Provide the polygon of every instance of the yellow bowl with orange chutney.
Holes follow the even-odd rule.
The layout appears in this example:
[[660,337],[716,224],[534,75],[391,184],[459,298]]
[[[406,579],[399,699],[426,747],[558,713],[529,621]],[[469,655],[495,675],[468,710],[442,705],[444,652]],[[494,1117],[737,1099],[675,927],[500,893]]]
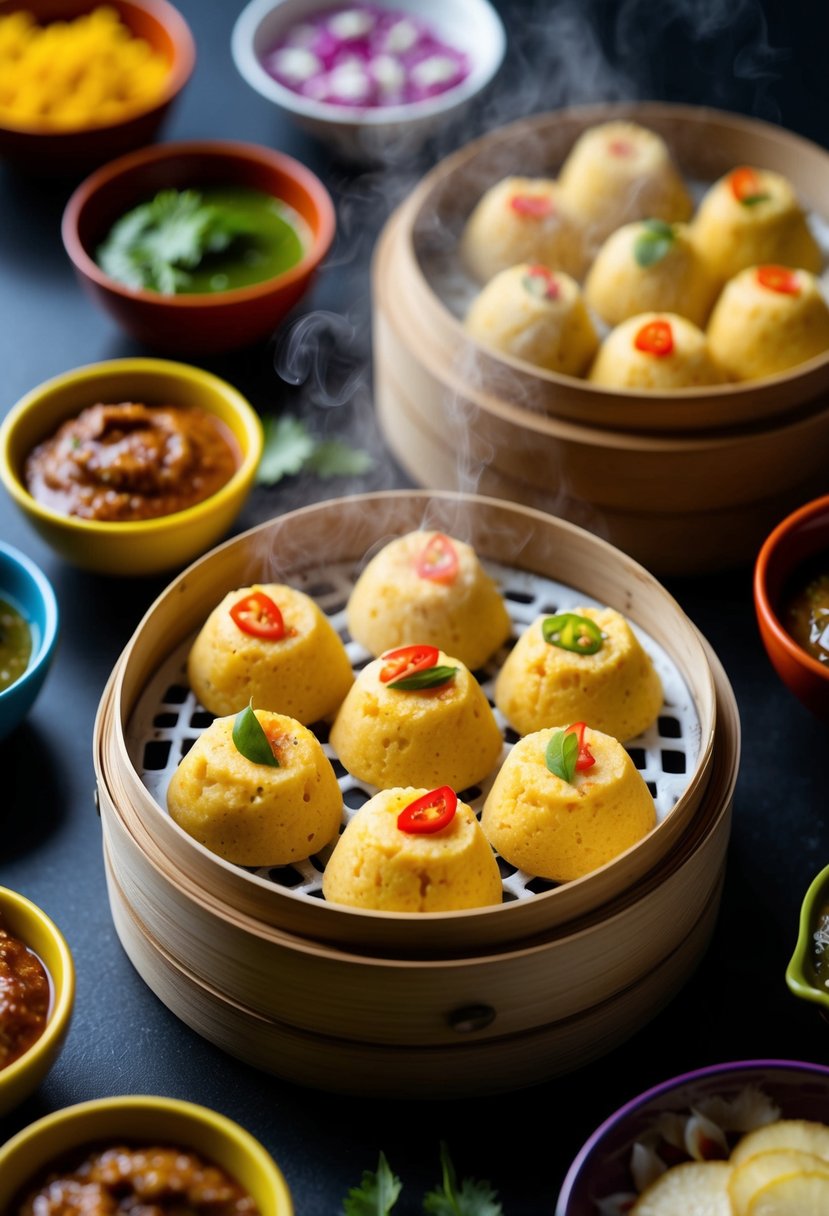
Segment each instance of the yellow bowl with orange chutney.
[[242,394],[221,378],[187,364],[153,358],[131,358],[94,363],[59,375],[34,388],[13,407],[0,426],[0,480],[33,527],[65,560],[81,568],[110,575],[146,575],[179,568],[224,538],[251,490],[263,446],[261,419]]
[[[4,1001],[0,1003],[0,1116],[12,1110],[37,1089],[57,1059],[68,1031],[74,1004],[75,972],[71,954],[63,935],[46,913],[26,897],[8,888],[0,887],[0,969],[2,973]],[[7,1210],[0,1202],[0,1211]],[[4,1170],[0,1163],[0,1178]]]
[[[293,1216],[293,1205],[285,1177],[263,1145],[237,1123],[214,1110],[185,1101],[152,1095],[98,1098],[58,1110],[29,1125],[0,1147],[0,1211],[15,1216],[25,1201],[42,1189],[52,1175],[52,1196],[61,1185],[71,1189],[72,1176],[80,1169],[107,1176],[106,1157],[117,1153],[121,1169],[118,1196],[123,1201],[125,1189],[133,1188],[132,1200],[152,1202],[152,1196],[142,1195],[142,1157],[151,1159],[153,1178],[150,1185],[164,1184],[194,1216],[205,1216],[218,1210],[243,1216]],[[208,1188],[222,1196],[222,1204],[202,1202]]]

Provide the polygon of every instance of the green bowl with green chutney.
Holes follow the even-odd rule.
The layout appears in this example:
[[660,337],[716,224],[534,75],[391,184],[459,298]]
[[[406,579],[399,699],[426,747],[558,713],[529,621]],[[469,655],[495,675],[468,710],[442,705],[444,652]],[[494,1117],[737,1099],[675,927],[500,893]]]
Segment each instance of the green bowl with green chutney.
[[801,907],[797,942],[786,971],[786,982],[791,992],[799,998],[817,1005],[822,1015],[829,1021],[829,864],[814,877],[804,896]]

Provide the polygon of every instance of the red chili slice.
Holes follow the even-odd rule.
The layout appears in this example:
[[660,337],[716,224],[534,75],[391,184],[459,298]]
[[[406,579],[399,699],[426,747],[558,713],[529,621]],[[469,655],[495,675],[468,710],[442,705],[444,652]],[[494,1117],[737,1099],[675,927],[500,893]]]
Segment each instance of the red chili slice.
[[439,832],[450,824],[455,815],[457,807],[457,796],[451,787],[443,786],[429,792],[406,806],[400,813],[397,820],[397,825],[400,830],[412,834],[429,834]]
[[741,203],[749,203],[761,201],[769,196],[763,190],[759,176],[754,169],[747,167],[741,167],[736,169],[731,173],[729,181],[732,192],[736,200]]
[[415,571],[422,578],[428,578],[435,582],[448,585],[455,580],[459,567],[458,553],[450,538],[444,534],[438,532],[433,535],[415,558]]
[[764,265],[757,268],[756,275],[757,281],[765,288],[781,294],[798,295],[800,288],[795,271],[787,267],[776,265]]
[[533,218],[544,218],[555,213],[555,208],[553,202],[547,195],[528,195],[516,194],[510,200],[510,205],[517,214]]
[[273,640],[279,640],[285,636],[285,625],[280,609],[272,599],[263,592],[255,591],[243,597],[230,608],[230,615],[238,627],[244,632],[252,636]]
[[420,644],[407,646],[389,651],[382,655],[385,664],[380,673],[380,681],[384,683],[391,683],[432,667],[436,666],[439,655],[439,649],[433,646]]
[[634,146],[630,141],[623,139],[615,139],[608,144],[608,150],[611,155],[622,157],[630,156],[634,150]]
[[575,767],[577,771],[586,771],[596,763],[595,758],[589,750],[589,746],[584,740],[584,736],[586,725],[584,722],[579,722],[570,726],[565,733],[575,733],[578,741],[578,755]]
[[671,354],[674,348],[672,329],[668,321],[659,319],[647,323],[638,331],[634,339],[634,347],[643,352],[663,357]]

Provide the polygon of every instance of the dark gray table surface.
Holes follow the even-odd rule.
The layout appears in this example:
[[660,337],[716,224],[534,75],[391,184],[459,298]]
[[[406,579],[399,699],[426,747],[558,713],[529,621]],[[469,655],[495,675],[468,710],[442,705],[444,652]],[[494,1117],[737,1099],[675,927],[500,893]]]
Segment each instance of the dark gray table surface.
[[[784,982],[803,892],[829,856],[826,780],[827,731],[778,684],[761,647],[753,614],[749,566],[706,577],[663,580],[721,658],[741,707],[742,749],[724,896],[715,933],[703,962],[676,998],[626,1045],[577,1072],[519,1093],[466,1101],[392,1102],[332,1096],[298,1087],[239,1063],[194,1034],[166,1009],[137,975],[115,936],[106,896],[91,751],[94,716],[106,679],[135,626],[169,577],[118,581],[69,568],[38,540],[4,494],[0,499],[0,535],[36,560],[54,583],[63,616],[59,653],[43,693],[26,723],[0,747],[0,882],[33,898],[62,926],[77,965],[77,1010],[61,1059],[37,1094],[0,1122],[0,1141],[45,1112],[94,1096],[146,1092],[189,1098],[233,1116],[262,1140],[284,1170],[299,1216],[337,1216],[343,1197],[383,1150],[406,1184],[402,1213],[420,1211],[419,1196],[438,1180],[438,1145],[445,1138],[460,1174],[489,1178],[502,1197],[506,1216],[550,1214],[568,1163],[589,1133],[617,1106],[654,1082],[706,1063],[756,1057],[828,1060],[829,1028],[812,1008],[794,1000]],[[299,411],[314,428],[343,435],[376,452],[378,464],[365,478],[322,482],[305,476],[254,491],[234,532],[307,502],[361,490],[408,485],[381,443],[371,401],[368,259],[379,228],[391,207],[448,146],[432,147],[417,162],[388,173],[354,171],[287,126],[236,74],[228,46],[240,0],[178,0],[198,40],[198,68],[161,138],[234,137],[279,147],[303,160],[326,180],[338,206],[337,242],[313,292],[271,342],[233,356],[199,362],[237,385],[263,414]],[[829,90],[819,57],[826,30],[800,20],[797,8],[752,0],[721,4],[502,2],[512,44],[504,72],[465,136],[524,113],[569,103],[640,97],[710,104],[776,121],[819,142],[829,141]],[[0,165],[0,413],[42,380],[87,362],[149,352],[128,339],[81,294],[61,244],[58,224],[71,184],[30,180]],[[327,356],[312,367],[287,360],[294,323],[306,319]]]

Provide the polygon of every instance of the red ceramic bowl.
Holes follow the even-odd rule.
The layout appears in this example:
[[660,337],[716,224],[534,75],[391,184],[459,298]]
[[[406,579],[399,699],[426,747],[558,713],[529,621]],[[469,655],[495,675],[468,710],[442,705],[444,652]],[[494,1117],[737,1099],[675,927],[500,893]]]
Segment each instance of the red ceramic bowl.
[[770,534],[762,545],[755,563],[753,589],[756,614],[763,643],[773,666],[784,683],[809,710],[821,717],[829,717],[829,667],[811,656],[797,644],[783,626],[780,618],[782,598],[791,579],[804,564],[823,554],[829,570],[829,494],[809,502],[786,517]]
[[0,0],[0,17],[22,10],[30,12],[39,23],[46,24],[55,20],[69,20],[89,12],[104,3],[115,10],[134,35],[143,39],[169,62],[169,74],[163,93],[149,108],[135,111],[118,122],[65,131],[56,131],[47,125],[5,126],[0,123],[0,156],[28,172],[43,176],[80,177],[108,160],[149,143],[158,132],[172,105],[192,75],[196,55],[195,44],[189,27],[177,9],[165,0]]
[[[318,178],[298,161],[269,148],[235,141],[166,142],[136,151],[99,169],[80,184],[69,199],[62,220],[62,240],[82,284],[97,304],[131,335],[156,350],[178,356],[221,353],[251,345],[269,335],[310,286],[314,273],[330,247],[335,231],[335,210],[329,194]],[[301,215],[311,230],[311,243],[300,263],[281,274],[254,285],[207,294],[164,295],[154,291],[130,288],[109,277],[95,262],[94,253],[114,222],[133,207],[153,197],[159,190],[195,188],[208,185],[247,186],[281,198]]]

